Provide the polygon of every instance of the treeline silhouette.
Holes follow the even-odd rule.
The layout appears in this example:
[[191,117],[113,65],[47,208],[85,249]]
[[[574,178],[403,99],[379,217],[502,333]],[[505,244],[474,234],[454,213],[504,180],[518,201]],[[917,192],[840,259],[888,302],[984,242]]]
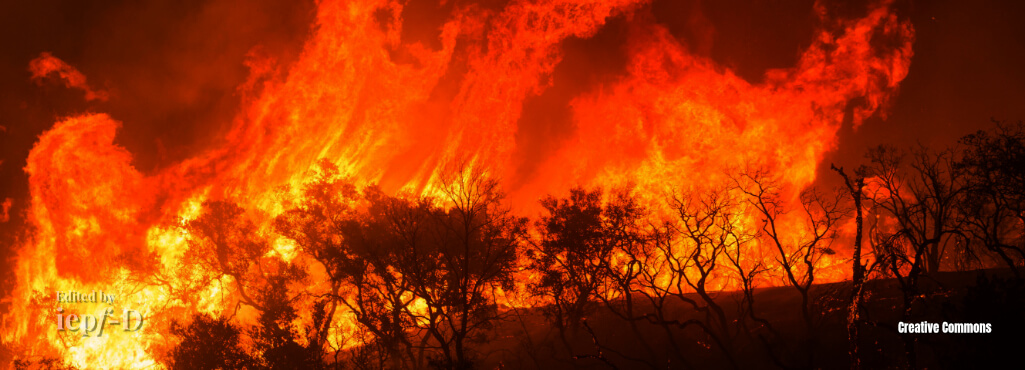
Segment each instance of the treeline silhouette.
[[[757,363],[787,368],[814,368],[837,361],[815,356],[824,352],[823,328],[831,325],[828,310],[844,310],[849,367],[859,368],[866,349],[890,351],[875,361],[917,369],[923,347],[930,347],[920,335],[898,334],[902,346],[870,345],[866,339],[896,335],[896,321],[913,322],[933,317],[942,307],[930,295],[948,293],[932,276],[944,269],[960,271],[1003,263],[1015,278],[1000,290],[1020,289],[1025,209],[1025,133],[1019,123],[965,136],[957,146],[936,150],[920,146],[904,149],[882,146],[868,151],[867,163],[849,173],[834,167],[846,186],[829,191],[789,189],[778,175],[762,169],[735,171],[723,185],[665,194],[666,210],[647,210],[629,189],[572,189],[567,197],[541,199],[542,213],[535,221],[512,215],[496,180],[467,168],[443,179],[437,196],[390,196],[373,186],[359,188],[324,161],[296,204],[274,219],[274,231],[294,242],[302,260],[317,265],[318,275],[310,275],[299,264],[259,258],[269,252],[269,241],[260,238],[239,207],[223,201],[205,203],[203,215],[185,225],[192,237],[185,260],[199,286],[228,275],[244,303],[260,312],[258,324],[246,333],[222,318],[198,317],[186,326],[174,326],[182,343],[172,351],[169,363],[174,368],[425,368],[468,369],[488,361],[489,352],[516,350],[523,362],[498,361],[513,367],[603,366],[633,368],[749,367]],[[852,244],[851,282],[815,292],[816,270],[823,256],[833,256],[839,239]],[[875,281],[896,282],[895,320],[875,320],[866,284]],[[632,341],[622,349],[598,339],[593,322],[618,320],[616,333]],[[759,302],[756,286],[781,285],[798,294],[794,302]],[[513,294],[544,318],[547,334],[527,326],[528,309],[504,306]],[[308,328],[295,328],[296,302],[308,302]],[[518,333],[516,348],[497,348],[488,341]],[[356,331],[345,332],[332,327],[340,316],[352,317]],[[855,222],[854,238],[839,238],[841,224]],[[255,343],[247,352],[235,343],[245,333]],[[294,283],[309,284],[316,289],[285,289]],[[769,312],[784,308],[792,318]]]
[[[973,133],[947,149],[878,147],[868,151],[865,164],[849,171],[832,167],[843,186],[833,189],[790,189],[780,175],[761,168],[733,171],[723,183],[659,194],[660,208],[649,207],[629,189],[573,188],[566,197],[545,197],[537,219],[521,218],[509,210],[497,181],[474,169],[453,170],[432,195],[387,195],[375,186],[358,187],[329,162],[320,162],[312,179],[273,221],[273,231],[295,245],[293,260],[265,257],[273,245],[241,207],[227,200],[205,202],[200,216],[184,225],[190,240],[176,279],[187,283],[176,293],[190,298],[217,281],[229,281],[239,302],[218,317],[200,314],[171,326],[176,345],[162,361],[173,369],[282,368],[424,369],[519,368],[836,368],[981,366],[1013,355],[1016,331],[1024,328],[1025,298],[1021,274],[1025,251],[1025,125],[997,123],[992,130]],[[923,322],[993,322],[993,334],[898,334],[897,322]],[[826,259],[843,261],[850,280],[841,283],[817,284]],[[255,325],[240,327],[231,320],[244,305],[258,313]]]

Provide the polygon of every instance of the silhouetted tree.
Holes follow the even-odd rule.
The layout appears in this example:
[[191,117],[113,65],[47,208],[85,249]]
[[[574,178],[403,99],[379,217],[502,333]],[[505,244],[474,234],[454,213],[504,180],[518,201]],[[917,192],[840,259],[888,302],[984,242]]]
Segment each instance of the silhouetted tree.
[[638,323],[646,317],[637,309],[636,294],[640,289],[639,281],[645,268],[644,257],[651,254],[647,251],[651,237],[647,222],[648,211],[639,204],[630,187],[611,189],[605,200],[602,211],[601,244],[610,246],[612,253],[610,258],[603,260],[601,265],[605,270],[604,274],[605,278],[597,295],[609,312],[626,321],[638,343],[645,352],[640,356],[633,356],[629,354],[608,350],[625,359],[651,367],[656,367],[642,356],[654,359],[654,351],[646,336],[641,333]]
[[862,257],[862,246],[864,230],[864,220],[863,193],[865,185],[865,178],[861,169],[857,172],[853,181],[844,170],[834,165],[830,167],[841,176],[847,191],[854,204],[856,229],[853,242],[852,263],[852,290],[847,305],[848,312],[846,325],[848,334],[849,352],[852,370],[860,369],[860,328],[861,320],[860,315],[863,304],[865,283],[869,270]]
[[922,146],[912,151],[910,163],[905,163],[905,154],[896,148],[881,146],[868,151],[871,163],[866,169],[866,176],[872,177],[868,183],[870,191],[869,197],[874,213],[897,222],[889,234],[901,239],[898,244],[910,247],[906,254],[914,274],[939,271],[942,258],[952,244],[963,241],[963,233],[956,213],[958,205],[966,189],[964,171],[955,165],[954,153],[950,150],[936,152]]
[[[673,232],[667,234],[668,240],[658,244],[663,250],[670,271],[672,292],[680,300],[687,303],[697,311],[706,314],[703,322],[695,322],[720,349],[732,366],[737,367],[732,345],[734,330],[722,306],[716,301],[719,292],[726,287],[720,283],[726,282],[731,271],[721,268],[720,262],[729,260],[731,250],[739,252],[734,266],[741,266],[739,251],[742,243],[746,243],[750,239],[737,231],[737,205],[727,189],[714,189],[701,194],[674,194],[669,201],[677,219],[668,224]],[[691,290],[698,296],[700,302],[687,296]],[[678,240],[673,240],[672,235],[680,236]],[[721,285],[710,286],[713,281]]]
[[[374,186],[360,189],[338,174],[337,168],[329,162],[321,162],[317,167],[313,180],[304,186],[300,202],[276,218],[274,227],[278,232],[295,241],[300,251],[323,266],[329,286],[327,291],[315,294],[325,313],[314,322],[312,339],[321,346],[325,343],[338,308],[347,309],[374,339],[359,350],[364,359],[376,357],[377,368],[417,367],[410,361],[414,361],[409,330],[416,328],[406,309],[414,299],[405,274],[411,268],[424,268],[417,258],[417,244],[424,244],[423,222],[430,217],[430,204],[426,202],[412,202],[387,196]],[[363,366],[370,366],[372,362],[364,361]]]
[[483,340],[486,333],[501,317],[494,297],[497,289],[512,291],[515,287],[513,275],[517,270],[518,249],[525,239],[527,220],[513,215],[502,203],[504,196],[495,180],[478,171],[463,170],[453,173],[440,184],[441,201],[447,207],[434,210],[429,232],[431,242],[426,251],[418,251],[421,268],[402,272],[410,280],[413,293],[424,302],[424,310],[420,312],[407,308],[417,321],[426,323],[426,330],[441,351],[442,357],[434,362],[437,366],[453,369],[464,369],[472,367],[472,356],[468,342]]
[[[638,280],[642,274],[644,245],[648,240],[643,221],[646,214],[627,189],[616,189],[609,192],[608,197],[603,197],[603,192],[599,187],[589,191],[582,188],[573,188],[567,198],[559,199],[550,196],[540,201],[546,212],[536,223],[539,239],[535,243],[535,248],[529,251],[530,267],[540,278],[530,285],[531,293],[547,300],[542,310],[555,326],[565,347],[572,355],[576,350],[570,345],[570,336],[575,337],[580,327],[599,301],[612,313],[626,320],[640,343],[650,357],[654,353],[637,327],[637,321],[644,318],[635,313],[634,296],[638,288]],[[642,359],[611,351],[621,357],[651,365]],[[583,355],[573,355],[578,359],[595,357]]]
[[1020,278],[1021,274],[1019,269],[1025,260],[1025,126],[1020,122],[1015,125],[998,124],[994,132],[980,131],[960,139],[964,146],[960,160],[955,163],[955,168],[965,172],[967,190],[961,209],[961,216],[966,230],[975,242],[996,255]]
[[185,325],[179,322],[172,323],[170,333],[180,338],[181,342],[171,350],[169,368],[174,369],[260,369],[258,360],[242,349],[239,342],[241,332],[225,318],[216,318],[203,314],[193,316],[191,324]]
[[250,334],[253,339],[255,350],[261,354],[263,365],[269,369],[321,369],[325,368],[322,358],[322,348],[314,341],[307,340],[297,341],[299,335],[293,325],[298,316],[292,305],[296,297],[290,296],[286,284],[297,279],[303,273],[299,270],[283,266],[284,271],[270,278],[267,288],[260,293],[259,298],[263,308],[255,326]]
[[785,281],[801,294],[801,317],[804,323],[806,336],[804,351],[808,353],[807,366],[814,366],[815,340],[815,315],[812,311],[810,289],[814,283],[816,266],[824,255],[834,254],[831,244],[836,239],[838,224],[848,211],[842,207],[838,193],[829,196],[812,189],[803,190],[799,196],[801,217],[792,219],[788,230],[784,224],[785,215],[790,211],[785,190],[777,179],[762,171],[754,171],[740,174],[735,180],[740,191],[747,195],[747,201],[763,219],[761,223],[761,237],[777,252],[776,262],[783,271]]
[[558,331],[561,339],[568,351],[573,352],[567,337],[568,332],[575,334],[585,316],[592,310],[597,290],[605,279],[607,270],[604,265],[611,257],[614,245],[605,242],[609,239],[604,237],[605,227],[603,220],[602,196],[600,188],[589,191],[579,188],[574,188],[567,199],[558,199],[550,196],[540,201],[547,213],[535,222],[539,238],[528,254],[531,260],[530,268],[539,275],[538,280],[530,284],[530,294],[550,300],[541,310]]
[[339,305],[340,291],[349,281],[349,272],[360,269],[362,265],[361,261],[350,253],[347,241],[341,234],[341,229],[356,217],[356,204],[359,198],[359,192],[353,184],[340,176],[337,167],[329,162],[321,161],[315,169],[313,179],[303,187],[300,200],[294,207],[285,211],[274,220],[274,227],[277,232],[295,242],[298,250],[322,266],[326,275],[328,286],[327,290],[316,299],[325,307],[325,313],[320,321],[314,322],[312,337],[319,346],[326,342]]
[[[965,250],[965,235],[963,231],[963,219],[957,215],[965,192],[965,172],[955,164],[954,150],[934,151],[921,146],[911,152],[911,159],[907,162],[905,153],[893,147],[880,146],[869,151],[868,156],[871,162],[865,169],[866,182],[865,195],[874,218],[869,233],[874,256],[881,272],[896,279],[902,294],[901,321],[911,321],[913,301],[921,298],[920,277],[925,273],[936,272],[940,269],[943,256]],[[916,336],[903,334],[906,357],[909,367],[916,368]]]
[[[266,239],[258,233],[255,225],[238,205],[225,201],[204,202],[201,215],[184,225],[189,237],[189,248],[182,259],[186,268],[210,279],[218,279],[224,276],[230,277],[235,284],[240,301],[257,309],[259,317],[256,327],[250,332],[257,354],[246,359],[254,361],[255,366],[270,368],[322,368],[322,342],[318,341],[320,332],[311,327],[309,331],[312,335],[300,344],[292,326],[297,317],[291,303],[306,295],[303,291],[291,296],[286,287],[288,283],[304,280],[306,271],[279,259],[263,259],[270,249]],[[204,341],[213,341],[209,346],[221,346],[220,341],[237,340],[237,329],[223,321],[214,322],[198,316],[189,328],[177,330],[182,335],[191,336],[184,344],[195,343],[196,348]],[[191,348],[180,346],[174,350],[184,354],[195,352]],[[325,316],[321,307],[312,317],[315,321]],[[196,337],[196,330],[205,330],[204,334]]]
[[257,234],[256,225],[246,217],[244,209],[233,203],[226,201],[208,201],[203,203],[203,214],[185,224],[189,236],[189,247],[182,260],[182,270],[192,271],[208,280],[228,276],[233,280],[242,302],[259,309],[261,305],[248,294],[251,285],[258,285],[263,277],[251,270],[259,263],[259,259],[270,249],[265,239]]
[[417,299],[414,290],[414,277],[432,273],[436,267],[436,259],[432,258],[429,236],[433,213],[437,211],[429,198],[407,199],[387,196],[374,186],[364,190],[363,195],[369,205],[365,215],[342,229],[341,234],[350,244],[353,255],[359,258],[360,264],[353,265],[354,269],[347,272],[349,288],[340,301],[356,316],[357,321],[377,338],[372,347],[379,347],[385,351],[383,358],[389,360],[388,366],[395,368],[422,367],[425,347],[419,344],[419,355],[413,355],[415,337],[425,338],[415,318],[415,309],[411,307]]

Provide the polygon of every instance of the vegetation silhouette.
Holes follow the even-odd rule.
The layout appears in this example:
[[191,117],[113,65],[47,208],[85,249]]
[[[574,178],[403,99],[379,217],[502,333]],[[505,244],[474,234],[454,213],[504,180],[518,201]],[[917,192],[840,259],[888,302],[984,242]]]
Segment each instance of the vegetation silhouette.
[[[669,189],[658,202],[637,197],[631,187],[610,189],[578,187],[540,200],[541,212],[533,220],[512,214],[496,179],[468,165],[442,175],[432,195],[387,194],[374,185],[359,185],[325,160],[273,221],[272,231],[295,245],[293,259],[264,258],[272,249],[243,208],[228,200],[204,202],[201,216],[183,226],[190,238],[182,272],[198,287],[222,281],[238,294],[235,307],[219,316],[197,315],[187,324],[176,323],[171,333],[180,339],[165,362],[172,368],[355,368],[359,369],[582,368],[675,368],[970,367],[996,363],[1014,355],[1015,333],[1024,328],[1021,273],[1025,254],[1025,133],[1021,122],[965,136],[957,145],[942,149],[875,147],[851,173],[832,165],[841,186],[834,189],[794,189],[783,186],[777,174],[755,166],[726,174],[728,181],[693,189]],[[994,333],[922,335],[898,332],[897,322],[991,322]],[[844,257],[852,280],[821,284],[822,261]],[[244,308],[256,313],[254,325],[240,329],[232,318]]]

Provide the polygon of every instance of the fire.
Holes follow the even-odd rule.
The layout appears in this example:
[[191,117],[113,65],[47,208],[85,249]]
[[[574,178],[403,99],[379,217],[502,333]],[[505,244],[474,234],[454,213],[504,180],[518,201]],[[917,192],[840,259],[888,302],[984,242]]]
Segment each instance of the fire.
[[[647,206],[656,209],[672,189],[696,189],[726,181],[725,170],[751,166],[773,170],[794,193],[815,181],[817,165],[834,144],[850,102],[857,99],[851,118],[856,125],[873,114],[882,114],[907,72],[912,54],[913,29],[891,12],[888,1],[875,5],[863,19],[830,20],[823,5],[815,5],[822,23],[836,26],[818,31],[795,67],[768,71],[762,83],[749,82],[708,58],[694,54],[647,14],[642,0],[593,0],[513,1],[501,8],[459,4],[439,30],[440,47],[402,41],[402,2],[381,0],[340,1],[319,1],[315,29],[298,62],[284,67],[267,58],[249,60],[253,75],[240,89],[246,98],[232,129],[220,145],[149,175],[132,167],[132,154],[113,142],[121,123],[106,114],[85,114],[63,119],[38,139],[25,168],[30,177],[32,237],[21,247],[17,264],[17,282],[2,338],[26,358],[43,355],[65,356],[73,365],[139,369],[158,363],[171,344],[163,335],[172,319],[184,319],[197,312],[220,314],[234,310],[239,297],[231,279],[221,276],[205,286],[195,286],[179,271],[191,236],[182,226],[201,217],[204,201],[226,199],[237,201],[272,248],[260,258],[303,262],[293,242],[275,234],[270,222],[298,195],[294,190],[313,179],[313,165],[324,158],[360,184],[378,184],[387,192],[432,193],[439,178],[456,166],[470,163],[502,181],[514,208],[525,215],[537,211],[541,196],[562,193],[577,185],[613,188],[631,184]],[[516,136],[524,102],[551,87],[550,76],[562,60],[561,45],[568,39],[592,37],[611,17],[624,17],[628,24],[627,70],[613,82],[584,92],[570,101],[574,133],[524,177]],[[136,333],[113,333],[101,338],[73,338],[54,331],[52,292],[116,289],[122,300],[114,307],[138,309],[147,317],[147,327]],[[30,65],[35,79],[56,71],[69,86],[85,90],[87,100],[108,98],[104,92],[90,89],[81,73],[46,52]],[[826,254],[819,263],[828,282],[843,279],[844,257]],[[872,45],[881,38],[897,46],[886,49]],[[351,323],[353,318],[341,312],[335,323]]]
[[85,98],[87,101],[96,100],[105,101],[109,99],[109,94],[103,90],[94,90],[87,83],[85,75],[72,66],[57,58],[48,53],[44,52],[37,58],[30,62],[29,70],[32,72],[32,79],[39,83],[45,78],[50,75],[57,75],[64,83],[66,87],[79,89],[85,91]]

